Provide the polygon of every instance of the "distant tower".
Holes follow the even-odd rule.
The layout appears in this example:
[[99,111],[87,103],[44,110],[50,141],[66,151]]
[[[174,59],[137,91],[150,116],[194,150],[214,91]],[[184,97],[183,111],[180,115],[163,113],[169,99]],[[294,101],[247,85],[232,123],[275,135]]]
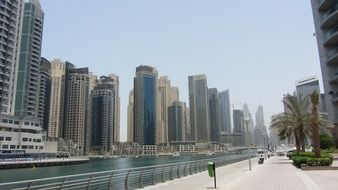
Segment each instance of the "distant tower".
[[63,115],[61,115],[61,108],[62,110],[61,104],[63,95],[62,94],[63,90],[62,89],[62,78],[65,74],[65,63],[60,60],[51,60],[51,92],[52,96],[50,96],[49,121],[48,133],[48,137],[53,138],[57,138],[62,137],[62,123],[60,123],[60,120]]
[[22,0],[10,1],[1,1],[0,15],[3,21],[1,28],[4,33],[0,38],[0,42],[2,47],[0,50],[0,58],[2,70],[0,73],[0,113],[13,115],[14,114],[16,94],[18,71],[20,47],[22,27],[22,23],[24,8],[24,1]]
[[219,101],[219,105],[220,123],[220,130],[223,132],[231,133],[231,118],[230,99],[229,90],[227,90],[219,93],[219,98],[218,96]]
[[156,133],[158,112],[157,114],[157,89],[158,73],[156,69],[150,66],[140,66],[136,68],[136,75],[134,79],[134,131],[133,135],[134,137],[134,142],[138,143],[142,145],[157,145]]
[[197,75],[193,76],[188,76],[189,82],[189,95],[190,115],[191,133],[191,137],[193,141],[204,143],[208,143],[210,140],[210,132],[209,113],[208,96],[207,77],[204,75]]
[[217,88],[210,88],[208,92],[209,92],[209,111],[210,123],[210,127],[211,141],[216,143],[219,142],[220,138],[220,129],[219,125],[220,121],[219,112],[218,92]]
[[173,102],[172,105],[167,108],[168,110],[168,141],[170,142],[181,141],[179,142],[185,141],[185,132],[186,126],[185,128],[186,123],[185,118],[186,120],[186,104],[182,102]]
[[43,28],[44,14],[41,8],[39,0],[28,0],[25,4],[21,38],[20,55],[19,63],[18,67],[17,86],[15,106],[15,116],[29,116],[38,117],[39,91],[39,82],[40,62],[42,38]]
[[85,155],[88,150],[86,150],[87,146],[87,125],[88,119],[89,91],[89,75],[88,68],[79,68],[77,69],[73,69],[69,71],[68,76],[66,93],[67,101],[67,108],[65,111],[65,138],[73,141],[76,146],[76,151],[77,149],[76,155]]
[[233,110],[233,117],[234,129],[234,133],[243,133],[245,132],[244,125],[244,115],[242,110],[235,110],[237,109]]
[[131,142],[135,141],[133,139],[134,123],[134,92],[132,89],[129,94],[129,101],[127,111],[128,111],[127,120],[127,142]]
[[120,142],[120,96],[119,89],[120,85],[119,76],[118,76],[114,74],[109,74],[108,76],[112,81],[112,82],[114,85],[115,102],[114,105],[115,105],[114,108],[114,142]]
[[114,128],[115,123],[114,119],[116,108],[115,102],[116,94],[116,84],[114,79],[109,77],[101,76],[99,82],[94,88],[91,94],[91,150],[101,153],[111,153],[113,149],[114,139],[114,135],[116,128]]
[[50,101],[51,95],[51,63],[46,59],[41,57],[41,61],[39,77],[39,91],[38,112],[38,117],[40,121],[41,125],[44,130],[44,131],[48,132],[49,124]]

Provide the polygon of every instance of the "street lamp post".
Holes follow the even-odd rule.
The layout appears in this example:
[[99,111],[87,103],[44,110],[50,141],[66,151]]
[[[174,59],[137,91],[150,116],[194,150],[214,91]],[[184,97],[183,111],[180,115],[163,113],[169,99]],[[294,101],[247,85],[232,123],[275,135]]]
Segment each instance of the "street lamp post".
[[248,155],[249,167],[249,171],[251,171],[251,148],[250,150],[251,145],[251,141],[249,131],[248,125],[250,121],[250,118],[245,118],[246,130],[247,139],[246,137],[247,141],[246,145],[247,143],[247,145],[249,156]]

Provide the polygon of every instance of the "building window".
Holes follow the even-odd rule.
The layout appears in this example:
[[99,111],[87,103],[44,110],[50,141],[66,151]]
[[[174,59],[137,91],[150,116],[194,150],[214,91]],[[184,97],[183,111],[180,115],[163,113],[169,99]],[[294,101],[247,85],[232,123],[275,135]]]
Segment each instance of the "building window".
[[9,123],[12,124],[13,124],[13,120],[9,120]]
[[27,149],[27,145],[22,145],[22,149]]
[[6,141],[11,141],[12,138],[10,137],[6,137]]
[[28,138],[23,138],[23,142],[27,142],[28,140]]
[[31,145],[30,144],[29,149],[34,149],[34,147],[35,146]]
[[16,146],[14,145],[10,145],[10,149],[15,149]]
[[4,149],[8,149],[8,145],[3,145],[2,148]]
[[15,120],[14,123],[15,125],[19,125],[19,121]]
[[8,119],[2,119],[3,124],[4,123],[8,123]]
[[41,142],[41,139],[37,139],[37,142]]
[[2,136],[0,136],[0,141],[4,141],[4,137]]
[[24,122],[24,125],[29,125],[29,122]]

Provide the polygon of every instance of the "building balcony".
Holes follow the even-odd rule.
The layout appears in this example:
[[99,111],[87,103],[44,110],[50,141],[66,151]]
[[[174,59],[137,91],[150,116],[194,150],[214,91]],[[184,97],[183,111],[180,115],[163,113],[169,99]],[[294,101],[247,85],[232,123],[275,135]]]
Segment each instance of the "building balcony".
[[318,10],[322,12],[323,11],[328,10],[332,5],[333,4],[337,1],[335,0],[322,0],[320,3]]
[[323,21],[321,27],[324,28],[330,28],[334,26],[338,21],[338,4],[335,4],[334,6],[323,14]]
[[331,77],[329,82],[332,83],[338,83],[338,73],[337,73],[332,77]]
[[333,29],[328,30],[327,35],[326,42],[325,40],[324,46],[332,46],[338,43],[338,25],[337,25],[332,28]]
[[327,59],[327,65],[335,64],[338,63],[338,47],[335,47],[335,48],[329,51]]

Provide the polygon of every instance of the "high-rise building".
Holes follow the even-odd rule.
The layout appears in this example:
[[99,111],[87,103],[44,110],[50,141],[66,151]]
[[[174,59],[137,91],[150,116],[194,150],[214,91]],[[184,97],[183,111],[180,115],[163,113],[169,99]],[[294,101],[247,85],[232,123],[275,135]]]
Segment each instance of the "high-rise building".
[[18,69],[20,48],[22,23],[24,8],[24,1],[20,0],[12,1],[7,0],[5,1],[1,1],[0,4],[1,30],[1,34],[0,42],[2,47],[0,49],[0,64],[1,68],[0,77],[0,113],[13,115],[14,114],[16,94],[17,79],[17,75]]
[[185,137],[185,141],[192,141],[191,135],[191,131],[190,116],[190,108],[188,107],[186,107],[186,122]]
[[131,90],[129,94],[129,98],[127,112],[127,142],[131,142],[135,141],[133,139],[134,123],[134,90]]
[[248,103],[244,103],[243,108],[243,112],[245,127],[245,137],[246,145],[251,145],[254,141],[254,124],[251,113],[247,104]]
[[49,120],[48,129],[48,137],[53,138],[57,138],[62,137],[62,127],[63,123],[60,123],[62,115],[61,114],[61,109],[64,109],[61,107],[62,97],[63,97],[62,92],[64,92],[65,91],[61,89],[64,85],[61,83],[63,82],[62,78],[65,74],[65,63],[60,60],[56,59],[51,61],[51,92],[52,96],[50,96]]
[[264,117],[263,106],[259,106],[257,110],[255,115],[256,117],[256,126],[254,132],[254,137],[255,135],[254,141],[257,146],[266,146],[268,142],[268,136],[267,129],[265,125]]
[[120,83],[119,78],[117,75],[113,74],[109,74],[108,76],[112,81],[112,82],[114,85],[115,96],[114,119],[114,142],[120,142],[120,98],[119,89]]
[[39,91],[39,78],[42,40],[43,26],[44,14],[41,8],[39,0],[30,0],[25,2],[24,8],[24,12],[22,29],[19,61],[17,77],[17,83],[15,107],[15,115],[20,116],[29,116],[38,117]]
[[231,118],[230,99],[229,90],[226,90],[219,93],[219,95],[218,100],[219,98],[219,105],[220,123],[220,128],[221,132],[224,132],[231,133]]
[[234,127],[233,132],[236,133],[243,133],[245,132],[244,123],[244,115],[242,110],[235,109],[234,111],[233,109],[233,121]]
[[171,91],[171,85],[170,81],[167,76],[160,76],[159,80],[158,81],[158,102],[157,100],[158,106],[158,122],[157,139],[159,144],[166,143],[168,143],[168,108],[171,104],[171,97],[170,99]]
[[65,90],[67,93],[65,94],[67,98],[67,109],[65,109],[65,119],[64,124],[65,138],[72,141],[75,145],[77,150],[76,155],[85,155],[88,150],[86,150],[87,146],[87,127],[88,117],[89,91],[89,83],[88,68],[79,68],[77,69],[73,69],[69,71],[67,76],[68,80],[66,81],[67,87]]
[[68,95],[69,91],[69,82],[71,77],[70,73],[75,69],[75,65],[67,61],[65,63],[65,70],[63,75],[62,76],[61,87],[60,108],[59,129],[60,133],[59,137],[62,138],[66,138],[66,130],[65,128],[67,124],[66,122],[67,118],[67,110],[69,110],[69,99]]
[[111,153],[113,149],[114,139],[114,135],[116,128],[114,127],[115,123],[114,118],[116,109],[115,100],[116,96],[117,98],[116,91],[116,82],[113,78],[101,76],[97,84],[94,88],[91,93],[91,137],[90,146],[91,150],[100,153]]
[[[312,5],[312,9],[315,27],[315,35],[316,35],[319,54],[323,83],[328,116],[329,120],[333,122],[334,124],[338,124],[338,77],[337,73],[338,67],[338,46],[336,42],[336,39],[338,35],[336,27],[338,23],[337,2],[332,0],[311,0]],[[338,141],[338,134],[336,138]]]
[[50,105],[51,91],[51,64],[47,59],[43,58],[41,58],[39,78],[39,91],[38,112],[38,118],[44,131],[48,133]]
[[170,142],[185,141],[185,137],[186,123],[185,118],[186,120],[186,107],[185,103],[181,102],[173,102],[172,105],[167,108],[168,110],[168,141]]
[[210,140],[215,143],[219,142],[220,138],[220,118],[219,111],[218,92],[217,88],[211,88],[208,90],[209,104],[209,109],[210,127]]
[[167,76],[160,76],[159,80],[158,81],[158,99],[157,103],[158,115],[158,121],[157,138],[158,144],[167,144],[168,142],[168,107],[172,105],[173,102],[178,101],[179,101],[179,91],[177,87],[172,87],[170,81]]
[[133,129],[134,142],[138,143],[141,145],[157,145],[157,140],[156,138],[157,134],[157,119],[158,115],[157,110],[157,99],[158,89],[157,85],[158,79],[158,74],[157,70],[153,67],[149,66],[140,66],[136,68],[136,75],[134,79],[134,131]]
[[202,143],[208,143],[210,140],[210,131],[209,112],[208,97],[207,76],[205,75],[197,75],[188,77],[189,81],[189,102],[190,114],[191,136],[191,140]]

